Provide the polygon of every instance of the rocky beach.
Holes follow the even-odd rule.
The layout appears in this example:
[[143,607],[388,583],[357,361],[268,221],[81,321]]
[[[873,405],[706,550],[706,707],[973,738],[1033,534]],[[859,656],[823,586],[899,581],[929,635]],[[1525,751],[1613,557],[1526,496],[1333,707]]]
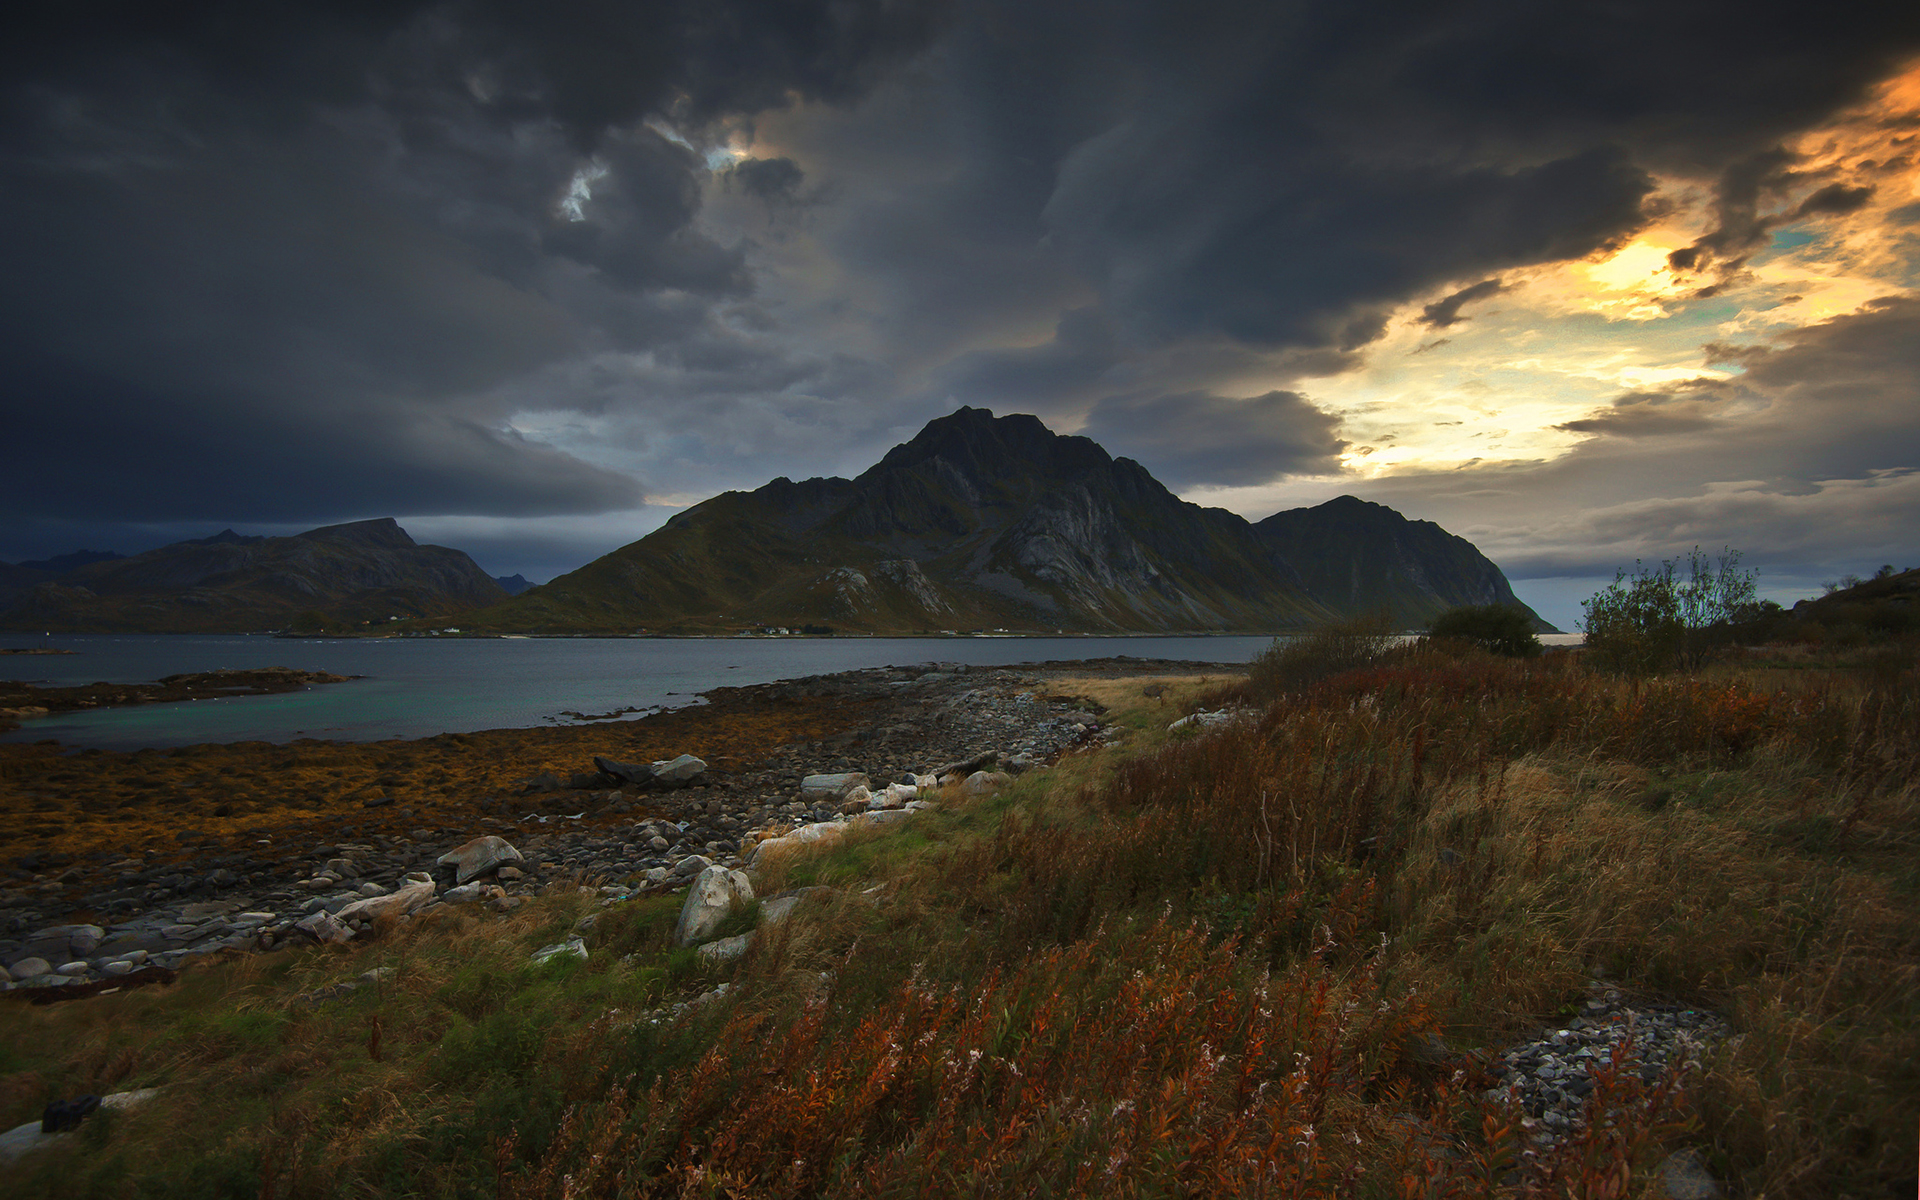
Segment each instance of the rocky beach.
[[[501,730],[400,742],[207,745],[163,751],[65,753],[51,744],[0,747],[0,803],[17,835],[0,888],[0,983],[52,998],[224,951],[245,952],[348,937],[380,915],[412,915],[437,904],[479,902],[504,911],[556,881],[582,882],[622,896],[683,886],[707,866],[742,867],[762,840],[816,826],[904,818],[939,784],[1042,766],[1077,748],[1107,745],[1121,736],[1079,684],[1105,676],[1228,676],[1235,665],[1124,658],[982,669],[951,663],[863,670],[710,692],[703,703],[634,720],[554,729]],[[470,873],[442,859],[479,838],[501,841],[515,857]]]

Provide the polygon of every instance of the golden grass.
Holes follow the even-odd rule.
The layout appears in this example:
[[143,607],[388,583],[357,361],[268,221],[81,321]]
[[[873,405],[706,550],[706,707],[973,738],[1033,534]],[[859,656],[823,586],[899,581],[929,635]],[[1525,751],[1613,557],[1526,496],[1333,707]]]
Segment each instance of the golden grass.
[[[1150,698],[1143,679],[1062,682],[1136,731],[1123,751],[1077,754],[993,797],[945,796],[939,811],[768,864],[758,888],[827,884],[732,970],[727,998],[660,1025],[648,1016],[717,982],[666,942],[677,902],[667,898],[605,911],[589,935],[593,959],[529,973],[526,952],[566,935],[593,900],[566,889],[503,919],[472,913],[390,929],[370,946],[251,959],[188,973],[179,985],[50,1009],[0,1006],[0,1107],[17,1120],[49,1094],[160,1083],[170,1103],[124,1116],[16,1175],[22,1194],[663,1196],[1288,1194],[1293,1195],[1639,1195],[1652,1165],[1677,1145],[1698,1147],[1735,1195],[1883,1195],[1911,1176],[1920,1103],[1920,689],[1850,676],[1818,689],[1757,687],[1734,675],[1621,684],[1559,661],[1520,664],[1427,655],[1326,679],[1270,703],[1258,719],[1216,731],[1167,733],[1164,724],[1224,682],[1188,678]],[[1527,1166],[1470,1060],[1425,1065],[1410,1049],[1435,1030],[1458,1046],[1497,1046],[1558,1018],[1596,970],[1632,993],[1717,1007],[1740,1034],[1681,1092],[1602,1067],[1596,1088],[1629,1115]],[[395,968],[386,982],[314,1006],[299,999],[377,966]]]

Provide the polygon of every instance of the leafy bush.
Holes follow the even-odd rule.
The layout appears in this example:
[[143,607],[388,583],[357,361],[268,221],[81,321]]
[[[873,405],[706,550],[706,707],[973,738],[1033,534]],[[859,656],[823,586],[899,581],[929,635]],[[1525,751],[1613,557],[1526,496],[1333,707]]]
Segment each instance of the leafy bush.
[[1637,561],[1632,575],[1622,568],[1611,585],[1583,602],[1587,652],[1591,660],[1605,669],[1627,674],[1646,674],[1679,667],[1697,668],[1714,646],[1730,641],[1732,627],[1756,614],[1755,572],[1738,570],[1739,552],[1724,550],[1715,561],[1696,547],[1685,559],[1686,577],[1681,576],[1682,559],[1669,559],[1652,569]]
[[1529,617],[1520,608],[1497,604],[1453,608],[1433,620],[1429,632],[1432,639],[1470,642],[1490,652],[1508,657],[1527,658],[1539,656],[1543,650]]

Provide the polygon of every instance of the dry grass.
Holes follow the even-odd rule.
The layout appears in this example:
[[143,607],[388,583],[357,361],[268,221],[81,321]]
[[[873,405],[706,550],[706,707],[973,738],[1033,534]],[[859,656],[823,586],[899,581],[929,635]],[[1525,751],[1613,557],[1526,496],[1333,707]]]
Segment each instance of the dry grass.
[[[177,987],[46,1010],[5,1008],[0,1102],[22,1112],[48,1091],[162,1083],[171,1100],[19,1175],[26,1194],[666,1196],[969,1195],[1641,1195],[1649,1169],[1678,1144],[1699,1147],[1735,1194],[1793,1197],[1890,1194],[1911,1176],[1920,1103],[1920,692],[1910,677],[1847,676],[1817,688],[1753,686],[1737,675],[1621,683],[1583,673],[1563,655],[1530,664],[1411,651],[1277,695],[1256,719],[1205,733],[1164,731],[1172,714],[1231,693],[1143,695],[1140,680],[1074,684],[1138,731],[1131,755],[1086,754],[991,798],[946,801],[904,830],[858,835],[767,869],[760,886],[828,885],[734,968],[727,998],[660,1025],[639,1013],[714,982],[666,944],[673,900],[610,911],[591,932],[592,961],[525,972],[526,950],[564,935],[589,901],[560,894],[514,917],[397,929],[366,950],[281,956],[192,973]],[[1741,1035],[1684,1089],[1603,1065],[1594,1091],[1625,1115],[1537,1158],[1486,1102],[1471,1058],[1437,1066],[1416,1049],[1437,1031],[1458,1047],[1501,1044],[1563,1011],[1596,969],[1630,991],[1717,1006]],[[379,964],[396,967],[391,981],[315,1007],[291,1001]]]

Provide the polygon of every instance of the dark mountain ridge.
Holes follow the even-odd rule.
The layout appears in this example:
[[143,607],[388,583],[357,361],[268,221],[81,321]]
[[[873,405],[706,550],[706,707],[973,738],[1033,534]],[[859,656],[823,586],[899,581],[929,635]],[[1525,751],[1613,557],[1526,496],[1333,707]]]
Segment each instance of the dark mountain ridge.
[[[1034,632],[1281,631],[1380,606],[1409,628],[1458,603],[1516,602],[1499,571],[1463,541],[1433,526],[1351,498],[1262,530],[1232,513],[1181,501],[1133,460],[1113,457],[1089,438],[1055,434],[1036,418],[964,407],[933,422],[856,478],[777,479],[751,492],[726,492],[674,516],[656,532],[532,591],[463,620],[463,626],[502,631],[713,631],[826,625],[846,631],[899,632],[994,629]],[[1295,544],[1322,525],[1365,535],[1371,543],[1339,546],[1338,564],[1302,564]],[[1376,546],[1387,562],[1360,569]],[[1332,586],[1345,576],[1366,584]]]
[[439,617],[473,609],[504,598],[506,593],[462,551],[416,543],[391,517],[322,527],[289,537],[251,537],[226,531],[213,537],[180,542],[135,556],[90,563],[28,588],[0,609],[0,627],[65,632],[224,632],[283,628],[301,614],[323,618],[322,625],[352,626],[393,617]]

